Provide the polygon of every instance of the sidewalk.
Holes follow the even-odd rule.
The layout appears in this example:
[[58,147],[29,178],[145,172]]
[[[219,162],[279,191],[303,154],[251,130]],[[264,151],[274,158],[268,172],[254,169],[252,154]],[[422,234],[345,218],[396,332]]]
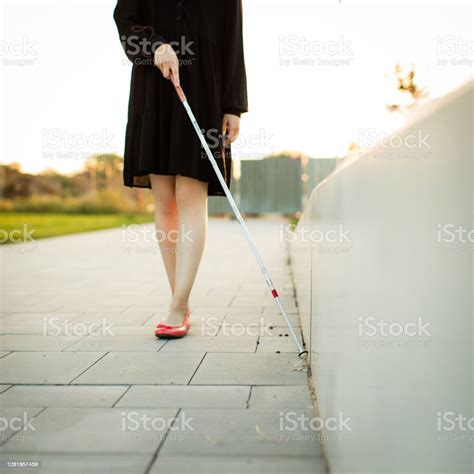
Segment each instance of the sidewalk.
[[[295,370],[299,360],[283,319],[277,310],[237,222],[210,220],[206,250],[191,301],[192,329],[186,339],[170,341],[157,340],[153,333],[155,324],[164,317],[170,296],[157,244],[150,241],[152,226],[139,226],[133,232],[116,229],[55,238],[5,249],[2,254],[2,312],[0,346],[0,410],[3,423],[0,435],[1,472],[14,472],[6,467],[6,461],[40,461],[40,468],[21,469],[22,473],[106,472],[137,473],[289,473],[324,473],[318,441],[303,423],[289,421],[301,416],[314,417],[305,371]],[[284,248],[279,239],[279,222],[252,220],[250,228],[295,324],[299,322]]]

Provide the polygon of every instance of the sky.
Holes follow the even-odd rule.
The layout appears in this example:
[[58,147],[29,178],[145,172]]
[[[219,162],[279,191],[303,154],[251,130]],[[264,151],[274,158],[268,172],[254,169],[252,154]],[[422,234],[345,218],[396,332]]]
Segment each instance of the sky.
[[[472,78],[474,55],[472,6],[469,1],[436,3],[399,0],[395,3],[378,0],[373,2],[339,1],[295,1],[243,0],[244,16],[244,42],[248,80],[249,112],[242,117],[241,136],[234,147],[234,158],[255,159],[283,151],[298,151],[315,158],[330,158],[344,155],[352,141],[362,145],[369,129],[382,136],[402,125],[406,118],[404,114],[387,112],[386,104],[403,100],[396,92],[392,71],[398,62],[406,67],[415,66],[419,83],[428,89],[430,98],[437,98]],[[87,156],[93,153],[114,152],[123,154],[131,65],[123,54],[112,15],[115,4],[113,0],[78,1],[0,0],[0,141],[0,163],[19,162],[24,171],[36,173],[51,168],[66,173],[81,169]]]

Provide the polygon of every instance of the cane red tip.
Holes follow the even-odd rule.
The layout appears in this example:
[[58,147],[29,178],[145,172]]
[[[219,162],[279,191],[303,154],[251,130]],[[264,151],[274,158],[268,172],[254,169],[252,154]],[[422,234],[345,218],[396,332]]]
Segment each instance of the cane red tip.
[[273,288],[272,293],[273,297],[276,298],[278,297],[278,294],[275,288],[274,290]]

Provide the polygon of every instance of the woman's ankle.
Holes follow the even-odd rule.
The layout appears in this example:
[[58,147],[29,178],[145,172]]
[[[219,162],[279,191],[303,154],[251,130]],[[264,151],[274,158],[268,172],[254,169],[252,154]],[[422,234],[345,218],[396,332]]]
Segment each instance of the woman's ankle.
[[189,304],[188,301],[172,301],[169,308],[170,312],[177,312],[185,314],[189,308]]

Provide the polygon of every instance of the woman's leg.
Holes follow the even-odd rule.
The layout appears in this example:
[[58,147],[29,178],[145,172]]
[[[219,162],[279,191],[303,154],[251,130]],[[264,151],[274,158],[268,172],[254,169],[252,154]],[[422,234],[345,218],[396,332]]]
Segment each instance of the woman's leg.
[[204,248],[207,226],[207,210],[208,184],[192,178],[176,176],[176,199],[178,208],[180,236],[176,249],[176,267],[174,291],[167,322],[171,325],[178,325],[182,323],[188,307],[189,298],[201,259]]
[[172,294],[174,292],[176,260],[176,244],[179,238],[178,233],[178,213],[175,190],[175,176],[154,175],[149,174],[155,206],[155,224],[160,248]]

